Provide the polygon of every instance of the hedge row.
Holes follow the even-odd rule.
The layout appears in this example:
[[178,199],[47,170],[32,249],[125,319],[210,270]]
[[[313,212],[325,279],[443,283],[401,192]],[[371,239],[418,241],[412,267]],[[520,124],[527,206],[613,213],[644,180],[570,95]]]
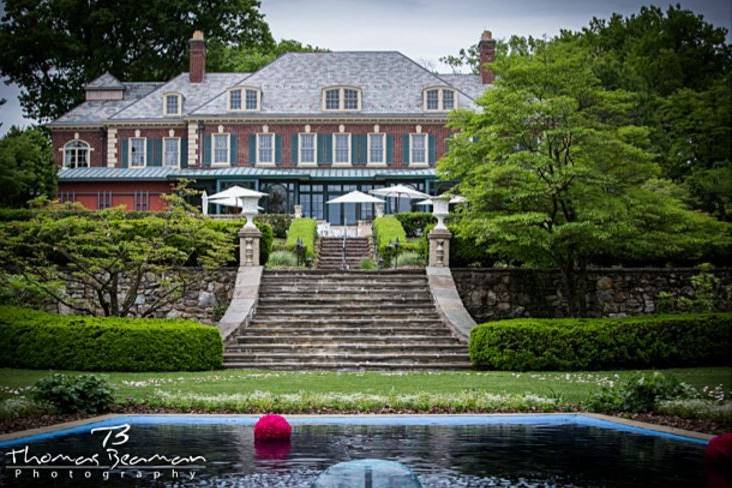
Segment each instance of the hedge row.
[[292,221],[287,232],[287,236],[286,245],[287,249],[294,252],[298,239],[301,239],[306,249],[306,257],[314,257],[315,253],[315,244],[317,236],[317,223],[315,219],[309,218],[297,218]]
[[7,367],[96,371],[194,371],[221,368],[223,359],[223,345],[217,328],[186,320],[152,319],[58,315],[16,307],[0,306],[0,365]]
[[473,364],[479,368],[516,371],[531,370],[592,370],[616,368],[652,368],[732,364],[732,313],[690,314],[591,319],[517,319],[484,323],[474,328],[470,337],[470,354]]
[[407,243],[407,238],[404,229],[399,221],[396,217],[390,215],[378,217],[373,221],[373,230],[379,254],[385,254],[390,243],[398,239],[402,246]]

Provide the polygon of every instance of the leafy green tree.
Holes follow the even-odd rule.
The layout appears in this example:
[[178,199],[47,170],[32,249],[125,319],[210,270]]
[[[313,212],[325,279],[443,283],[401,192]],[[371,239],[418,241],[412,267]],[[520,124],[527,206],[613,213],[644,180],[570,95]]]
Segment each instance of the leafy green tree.
[[[6,99],[2,98],[0,98],[0,107],[1,107],[6,103]],[[0,122],[0,127],[2,127],[2,122]]]
[[[140,218],[128,218],[123,209],[118,208],[58,218],[50,212],[39,211],[32,220],[5,223],[0,228],[0,262],[4,262],[4,273],[16,280],[21,276],[28,285],[37,288],[53,302],[78,312],[90,315],[127,316],[135,310],[142,316],[152,316],[159,310],[180,298],[189,284],[185,274],[179,272],[179,268],[193,260],[207,267],[218,267],[226,263],[233,253],[234,245],[230,235],[206,224],[205,218],[173,204],[163,215]],[[139,303],[145,287],[144,278],[149,274],[161,277],[155,294]],[[65,283],[72,288],[93,290],[93,299],[81,299],[59,287],[59,283]]]
[[6,0],[5,15],[0,21],[0,74],[21,87],[20,101],[27,117],[43,121],[59,117],[83,99],[83,84],[107,71],[123,80],[164,80],[188,69],[188,40],[194,30],[202,30],[210,41],[268,51],[274,46],[274,41],[261,13],[259,0],[213,0],[209,1],[165,0],[147,3],[143,8],[138,2],[63,0],[51,0],[43,2],[30,2],[22,0]]
[[18,207],[26,205],[29,200],[40,197],[50,197],[55,193],[57,185],[56,172],[56,167],[53,161],[51,142],[46,132],[40,128],[31,128],[23,130],[13,127],[0,141],[0,189],[0,206],[9,207]]
[[487,250],[513,262],[529,266],[558,267],[563,275],[563,289],[573,314],[583,314],[586,309],[584,288],[586,271],[594,255],[602,253],[639,258],[651,256],[701,255],[711,246],[730,245],[729,226],[700,213],[687,210],[681,200],[683,192],[667,180],[660,179],[660,168],[653,160],[648,128],[633,124],[637,97],[625,91],[605,89],[592,69],[591,52],[576,42],[547,42],[533,40],[527,51],[518,51],[499,58],[493,68],[498,75],[496,84],[479,99],[480,112],[456,111],[450,116],[449,127],[458,130],[445,157],[439,162],[438,171],[442,178],[458,181],[458,190],[470,200],[458,225],[459,233],[487,246]]
[[323,52],[327,50],[309,45],[305,45],[296,40],[282,40],[273,45],[271,49],[264,49],[258,46],[252,47],[241,45],[226,45],[219,42],[209,43],[207,62],[210,69],[214,71],[231,72],[254,72],[286,53],[293,52]]

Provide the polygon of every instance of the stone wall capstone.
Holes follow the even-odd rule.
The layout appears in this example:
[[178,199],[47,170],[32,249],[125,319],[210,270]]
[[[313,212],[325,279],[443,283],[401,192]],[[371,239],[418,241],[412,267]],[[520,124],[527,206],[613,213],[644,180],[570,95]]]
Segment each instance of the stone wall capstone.
[[[198,267],[178,268],[174,272],[185,284],[181,297],[174,300],[169,304],[158,309],[148,317],[165,318],[183,318],[211,324],[216,323],[223,314],[232,298],[237,270],[236,266],[209,270]],[[139,317],[167,291],[161,284],[162,276],[149,273],[142,278],[142,290],[132,308],[131,316]],[[66,294],[75,300],[81,300],[88,304],[96,302],[92,301],[94,290],[68,281],[66,287]],[[129,276],[123,276],[120,285],[120,298],[129,290]],[[52,305],[48,310],[60,313],[73,313],[68,307]],[[100,315],[103,311],[97,310]]]
[[[568,315],[567,301],[562,292],[561,276],[558,270],[548,270],[509,268],[452,268],[452,273],[459,293],[467,310],[478,323],[490,320],[521,317],[562,317]],[[693,296],[690,278],[700,272],[697,268],[605,268],[588,270],[586,299],[590,316],[621,316],[657,313],[657,295],[664,290],[676,296]],[[718,293],[722,297],[724,288],[732,285],[732,268],[719,268],[712,272],[720,281]],[[720,309],[732,311],[732,301],[728,298]]]

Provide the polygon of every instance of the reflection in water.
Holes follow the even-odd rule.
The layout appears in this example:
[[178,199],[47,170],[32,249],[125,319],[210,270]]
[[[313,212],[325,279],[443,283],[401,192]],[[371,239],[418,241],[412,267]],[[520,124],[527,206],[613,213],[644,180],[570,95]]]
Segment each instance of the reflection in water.
[[[4,468],[0,474],[0,486],[146,487],[153,486],[309,487],[317,477],[329,467],[339,462],[371,458],[385,459],[402,463],[415,473],[423,487],[481,486],[530,486],[687,487],[703,485],[703,446],[617,431],[577,425],[379,426],[347,425],[295,425],[290,444],[255,445],[250,426],[223,425],[132,425],[129,441],[119,450],[139,456],[150,456],[156,453],[186,456],[201,455],[207,459],[201,469],[182,470],[174,480],[170,470],[162,470],[158,480],[148,469],[136,480],[136,470],[114,471],[107,482],[102,482],[100,470],[95,470],[87,480],[79,470],[69,479],[67,471],[59,471],[57,479],[50,479],[47,469],[34,480],[27,471],[15,479],[13,469]],[[102,452],[99,435],[75,434],[32,443],[29,450],[34,453],[61,453],[76,456]],[[4,455],[1,462],[8,466],[10,458]]]

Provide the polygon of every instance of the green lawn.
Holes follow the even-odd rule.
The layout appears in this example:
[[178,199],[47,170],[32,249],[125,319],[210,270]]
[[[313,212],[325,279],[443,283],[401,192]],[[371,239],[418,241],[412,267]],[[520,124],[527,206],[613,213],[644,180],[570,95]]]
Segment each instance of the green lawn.
[[[283,372],[243,370],[222,370],[194,373],[185,372],[163,373],[97,373],[111,381],[119,401],[131,398],[136,402],[151,398],[156,391],[174,394],[191,394],[209,396],[251,394],[255,392],[268,392],[273,395],[294,394],[325,394],[404,395],[421,393],[447,395],[470,392],[512,395],[533,395],[556,398],[572,403],[580,402],[601,385],[629,375],[637,371],[573,372],[528,372],[524,373],[496,372],[385,373]],[[732,390],[732,368],[719,367],[715,368],[690,368],[662,370],[698,388],[722,385],[725,391]],[[50,372],[46,371],[0,368],[0,400],[17,394],[17,388],[29,386]]]

